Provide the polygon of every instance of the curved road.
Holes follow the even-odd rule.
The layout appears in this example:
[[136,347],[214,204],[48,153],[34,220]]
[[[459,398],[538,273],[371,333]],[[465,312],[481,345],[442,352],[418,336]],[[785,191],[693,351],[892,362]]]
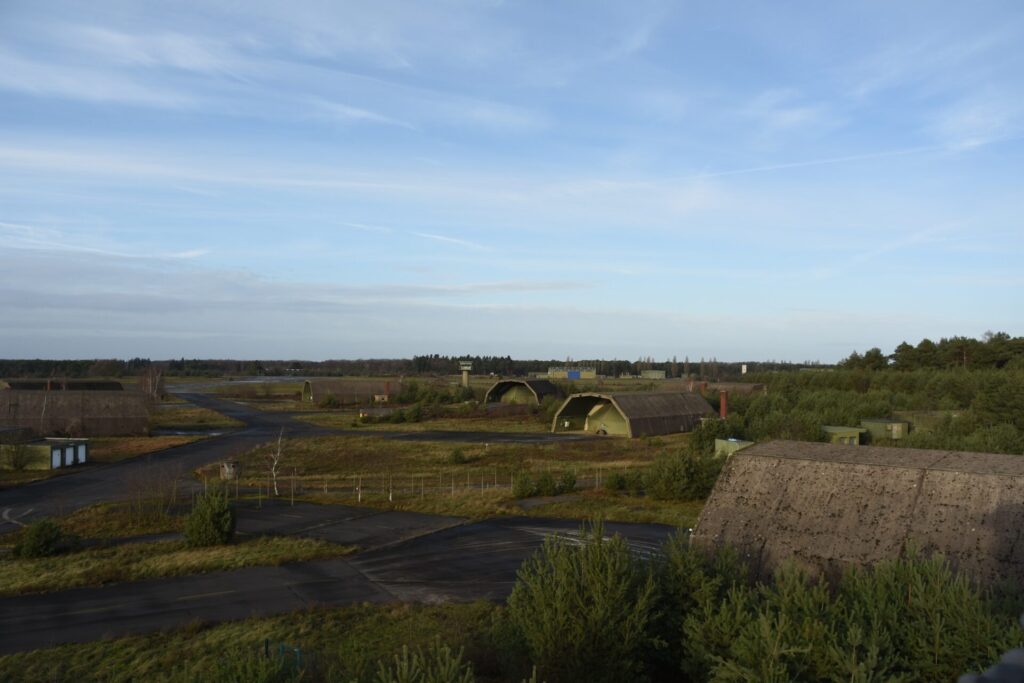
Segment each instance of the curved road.
[[181,397],[200,407],[209,408],[242,422],[246,427],[213,438],[113,464],[87,467],[82,470],[0,491],[0,533],[10,532],[18,524],[39,516],[61,515],[97,503],[129,498],[133,489],[148,478],[178,477],[180,491],[187,492],[201,487],[190,474],[197,467],[233,456],[275,439],[282,430],[286,437],[338,435],[355,435],[406,441],[446,441],[472,443],[539,443],[593,438],[580,436],[537,433],[467,432],[444,431],[401,432],[346,430],[320,427],[298,420],[285,413],[265,413],[236,402],[217,398],[205,393],[179,393]]
[[[315,606],[397,601],[436,602],[455,600],[500,599],[510,592],[519,566],[552,532],[574,539],[579,533],[580,522],[519,517],[470,522],[460,518],[334,505],[287,504],[277,499],[257,507],[244,503],[238,509],[239,534],[286,534],[312,537],[360,547],[363,552],[344,558],[271,567],[260,567],[0,599],[0,654],[56,645],[172,628],[201,620],[210,622],[282,613]],[[242,405],[201,394],[182,394],[196,405],[212,408],[246,423],[244,428],[219,437],[111,465],[92,467],[67,475],[0,492],[1,532],[13,529],[13,524],[39,515],[62,514],[98,502],[125,498],[138,477],[177,476],[184,491],[199,486],[189,474],[194,468],[272,440],[282,431],[289,437],[353,433],[389,439],[448,440],[474,442],[535,442],[575,438],[541,434],[434,432],[350,432],[320,428],[284,415],[258,412]],[[605,532],[623,534],[636,554],[650,556],[674,529],[659,524],[608,524]]]

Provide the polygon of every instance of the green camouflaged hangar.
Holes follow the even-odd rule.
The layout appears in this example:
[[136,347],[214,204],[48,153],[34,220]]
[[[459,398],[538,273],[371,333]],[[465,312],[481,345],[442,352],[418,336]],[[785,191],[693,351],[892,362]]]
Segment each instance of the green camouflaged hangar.
[[489,388],[485,396],[485,403],[497,402],[509,404],[524,405],[538,405],[548,396],[560,396],[561,392],[551,381],[538,379],[511,379],[507,380],[500,380]]
[[660,435],[691,431],[702,419],[716,416],[707,400],[698,394],[683,392],[620,392],[616,393],[585,393],[575,394],[566,399],[553,420],[552,432],[580,431],[592,433],[633,437]]

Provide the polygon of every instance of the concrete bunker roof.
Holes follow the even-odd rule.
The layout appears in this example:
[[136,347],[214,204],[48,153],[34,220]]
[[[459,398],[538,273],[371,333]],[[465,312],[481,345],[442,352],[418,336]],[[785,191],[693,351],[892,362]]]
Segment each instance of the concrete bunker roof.
[[926,554],[941,552],[953,566],[979,582],[1024,581],[1024,544],[1019,539],[1024,522],[1024,458],[1014,455],[868,446],[859,448],[816,442],[774,441],[749,447],[731,456],[701,514],[691,540],[702,547],[734,546],[760,575],[768,575],[782,562],[791,561],[809,570],[828,574],[850,566],[869,566],[881,560],[898,558],[911,544]]
[[742,451],[745,457],[764,457],[869,466],[982,474],[1024,476],[1024,457],[1017,455],[873,446],[862,446],[854,449],[846,446],[827,443],[779,440],[758,444]]

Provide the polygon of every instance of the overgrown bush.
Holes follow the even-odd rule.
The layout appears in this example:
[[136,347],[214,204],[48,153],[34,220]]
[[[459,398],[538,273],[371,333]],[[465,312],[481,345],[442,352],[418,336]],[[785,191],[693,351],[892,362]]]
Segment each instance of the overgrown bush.
[[42,518],[26,525],[13,549],[13,554],[20,558],[37,558],[55,555],[65,549],[66,539],[59,526],[53,521],[47,518]]
[[342,405],[339,399],[331,393],[319,401],[318,406],[324,409],[336,409],[341,407]]
[[193,510],[186,519],[185,528],[185,537],[189,547],[199,547],[226,544],[232,539],[235,529],[235,512],[226,489],[221,487],[214,487],[198,498]]
[[550,471],[545,470],[538,475],[535,486],[538,495],[543,496],[556,496],[559,492],[558,485],[554,477]]
[[524,472],[520,472],[513,477],[512,493],[515,498],[520,499],[532,497],[536,495],[536,488],[534,483],[530,476]]
[[447,464],[457,465],[464,464],[468,461],[466,457],[461,449],[456,448],[452,450],[446,460]]
[[645,680],[645,657],[653,643],[650,628],[655,607],[655,585],[648,567],[632,555],[625,540],[618,536],[606,539],[599,523],[581,530],[582,544],[573,544],[558,536],[548,536],[541,550],[520,567],[516,584],[508,601],[508,617],[542,676],[551,683],[590,681],[594,683]]
[[167,679],[168,683],[193,683],[198,680],[207,683],[297,683],[309,680],[308,672],[298,666],[291,660],[276,656],[267,656],[261,651],[236,648],[229,650],[212,662],[208,661],[189,662],[179,668],[175,668]]
[[29,449],[26,444],[14,444],[10,445],[0,445],[0,452],[4,453],[6,465],[13,471],[22,471],[26,469],[30,462],[31,458]]
[[602,485],[605,490],[611,492],[628,492],[633,495],[639,495],[644,489],[643,475],[637,471],[613,471],[604,476]]
[[519,499],[537,496],[554,496],[574,491],[576,486],[576,475],[570,471],[563,471],[557,479],[550,471],[542,471],[535,479],[525,472],[520,472],[513,477],[512,496]]
[[723,458],[692,449],[684,449],[677,452],[658,455],[648,472],[645,484],[647,493],[653,498],[667,500],[698,500],[706,498],[710,493],[725,461]]
[[406,645],[389,661],[381,661],[378,666],[375,683],[474,683],[475,679],[471,665],[463,661],[463,651],[456,652],[446,645],[442,645],[438,640],[425,650],[418,648],[411,650]]
[[615,492],[624,491],[626,488],[626,479],[623,473],[618,471],[614,471],[605,475],[603,482],[604,489],[608,491]]

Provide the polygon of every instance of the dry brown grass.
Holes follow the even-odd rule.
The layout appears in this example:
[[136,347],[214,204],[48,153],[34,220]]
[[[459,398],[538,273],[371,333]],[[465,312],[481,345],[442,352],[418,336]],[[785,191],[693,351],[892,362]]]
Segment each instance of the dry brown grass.
[[110,463],[198,441],[204,437],[192,435],[180,436],[176,436],[126,437],[99,437],[90,439],[89,446],[90,459],[94,462],[101,463]]
[[[648,467],[658,453],[682,446],[688,438],[684,434],[667,438],[650,440],[602,439],[534,445],[480,445],[443,442],[408,442],[358,436],[323,437],[285,440],[279,486],[283,498],[292,495],[293,486],[297,498],[323,503],[359,504],[386,509],[399,509],[478,518],[522,513],[512,494],[513,478],[525,473],[534,477],[547,470],[557,479],[564,473],[574,473],[581,489],[592,489],[612,471],[641,470]],[[606,518],[622,521],[659,521],[674,524],[689,518],[685,504],[638,499],[632,502],[610,495],[536,513],[582,519],[597,516],[601,509],[607,510]],[[263,446],[241,456],[244,484],[259,487],[263,496],[269,488],[266,454],[274,445]]]
[[7,595],[65,590],[71,588],[232,569],[255,565],[271,565],[341,556],[354,550],[352,546],[341,546],[315,539],[291,537],[258,537],[232,544],[202,548],[189,548],[180,540],[137,543],[89,549],[48,558],[0,560],[0,595]]
[[213,410],[194,406],[176,407],[157,410],[151,416],[149,425],[151,429],[179,429],[183,430],[231,428],[243,426],[240,421],[225,416]]

